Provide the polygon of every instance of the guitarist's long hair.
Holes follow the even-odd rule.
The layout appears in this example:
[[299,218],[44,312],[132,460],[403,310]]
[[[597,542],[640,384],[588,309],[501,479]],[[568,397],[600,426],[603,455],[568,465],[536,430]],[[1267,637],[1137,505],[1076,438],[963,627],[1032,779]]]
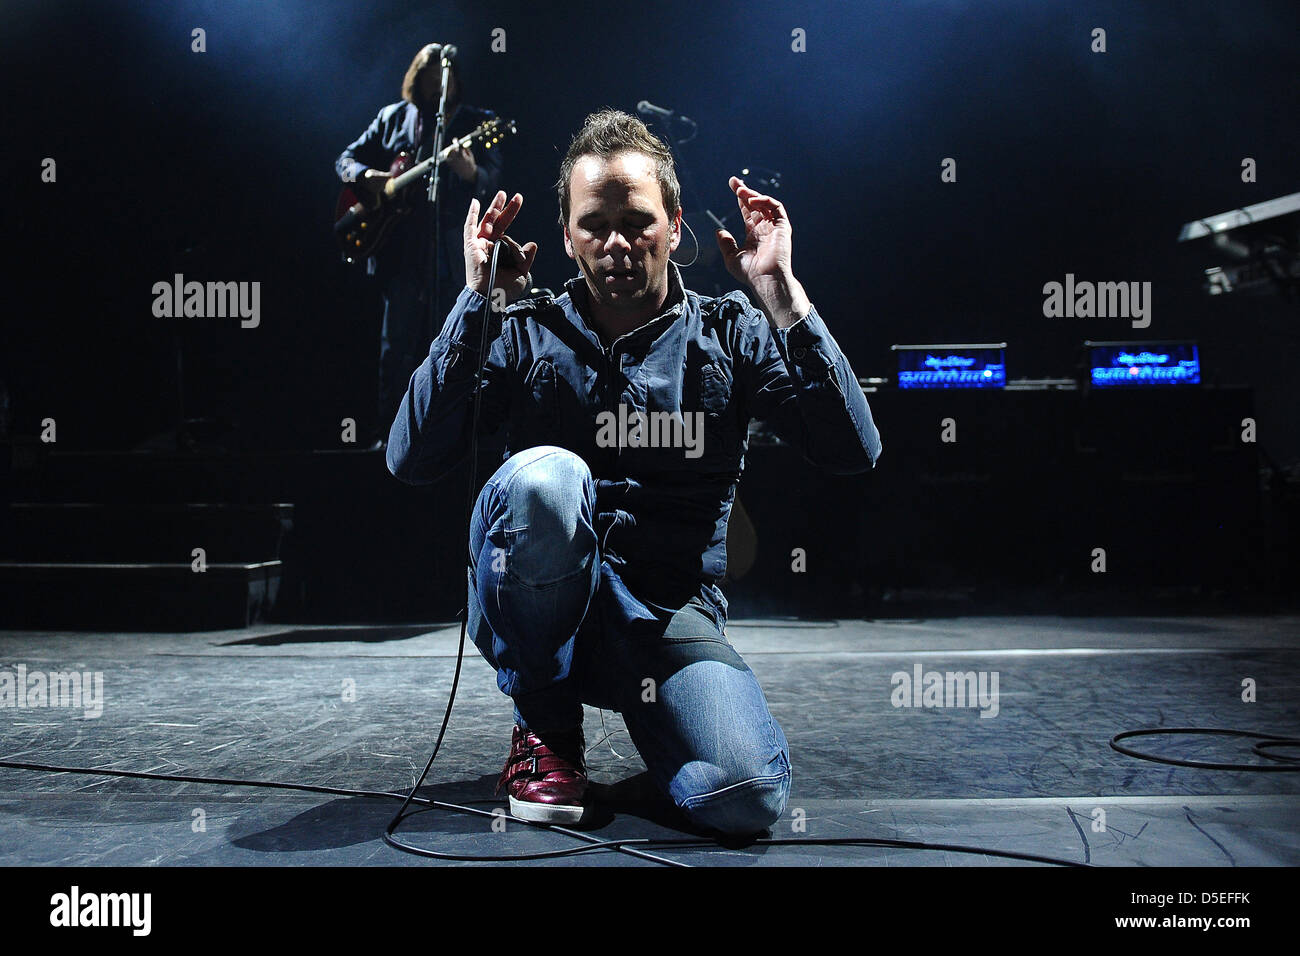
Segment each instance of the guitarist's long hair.
[[[420,74],[427,68],[438,69],[441,56],[442,45],[438,43],[430,43],[423,47],[416,55],[407,70],[402,83],[401,92],[402,99],[418,106],[416,99],[418,92],[417,85]],[[453,59],[450,70],[450,88],[448,92],[448,104],[453,105],[460,101],[461,88],[456,61]]]

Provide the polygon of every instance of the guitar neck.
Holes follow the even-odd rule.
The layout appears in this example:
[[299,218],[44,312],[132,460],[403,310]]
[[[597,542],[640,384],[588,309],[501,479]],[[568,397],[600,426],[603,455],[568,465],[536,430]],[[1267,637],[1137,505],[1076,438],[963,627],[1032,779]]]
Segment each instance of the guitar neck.
[[431,157],[415,165],[393,179],[393,187],[395,191],[401,190],[423,177],[441,157]]
[[474,138],[474,134],[470,134],[453,141],[435,156],[429,157],[398,176],[394,180],[394,190],[400,190],[421,178],[435,165],[443,162],[457,149],[470,146]]
[[[375,254],[384,245],[393,223],[417,208],[412,196],[402,197],[398,202],[390,202],[385,199],[373,204],[359,197],[352,189],[345,187],[340,195],[335,214],[334,234],[346,262],[355,263]],[[458,150],[480,142],[483,149],[491,149],[507,135],[516,133],[515,121],[495,118],[481,124],[471,133],[454,140],[436,154],[399,173],[395,171],[409,160],[409,153],[404,150],[389,169],[393,174],[384,191],[397,197]]]

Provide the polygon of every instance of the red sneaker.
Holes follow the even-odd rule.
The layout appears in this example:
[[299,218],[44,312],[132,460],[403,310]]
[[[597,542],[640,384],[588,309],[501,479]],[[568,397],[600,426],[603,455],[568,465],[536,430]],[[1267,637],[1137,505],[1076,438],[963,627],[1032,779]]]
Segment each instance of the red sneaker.
[[576,823],[582,818],[583,803],[588,783],[584,760],[584,738],[581,728],[562,734],[547,734],[544,742],[539,736],[516,725],[513,732],[511,750],[495,791],[499,793],[504,785],[507,789],[511,814],[524,820],[547,823]]

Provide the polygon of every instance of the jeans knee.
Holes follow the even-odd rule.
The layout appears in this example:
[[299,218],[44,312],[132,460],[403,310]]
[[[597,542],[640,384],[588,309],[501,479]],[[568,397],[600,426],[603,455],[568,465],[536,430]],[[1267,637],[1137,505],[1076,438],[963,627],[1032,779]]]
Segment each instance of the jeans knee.
[[696,824],[730,835],[748,835],[764,831],[782,817],[788,801],[791,781],[790,769],[786,766],[778,771],[747,779],[707,793],[690,795],[678,802],[679,807]]
[[539,446],[520,453],[515,457],[523,459],[511,476],[505,488],[515,523],[532,529],[538,538],[557,538],[561,541],[575,540],[582,523],[590,523],[589,484],[593,481],[589,468],[579,456],[567,450],[551,446]]
[[574,453],[554,446],[537,446],[514,455],[493,478],[494,493],[485,488],[482,500],[490,503],[482,514],[484,526],[490,526],[484,546],[493,545],[494,571],[501,571],[516,585],[531,589],[550,589],[582,579],[588,598],[596,582],[596,535],[593,524],[594,480],[586,463]]

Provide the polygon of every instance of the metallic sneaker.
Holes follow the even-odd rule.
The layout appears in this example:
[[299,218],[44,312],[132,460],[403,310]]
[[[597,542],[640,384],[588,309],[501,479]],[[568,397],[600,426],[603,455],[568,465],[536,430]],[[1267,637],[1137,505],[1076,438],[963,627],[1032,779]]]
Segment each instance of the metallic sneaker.
[[581,728],[563,734],[547,734],[545,739],[516,725],[513,732],[511,750],[494,793],[506,787],[509,797],[510,813],[518,818],[535,822],[564,824],[580,822],[583,812],[583,803],[588,784],[584,760],[584,738]]

